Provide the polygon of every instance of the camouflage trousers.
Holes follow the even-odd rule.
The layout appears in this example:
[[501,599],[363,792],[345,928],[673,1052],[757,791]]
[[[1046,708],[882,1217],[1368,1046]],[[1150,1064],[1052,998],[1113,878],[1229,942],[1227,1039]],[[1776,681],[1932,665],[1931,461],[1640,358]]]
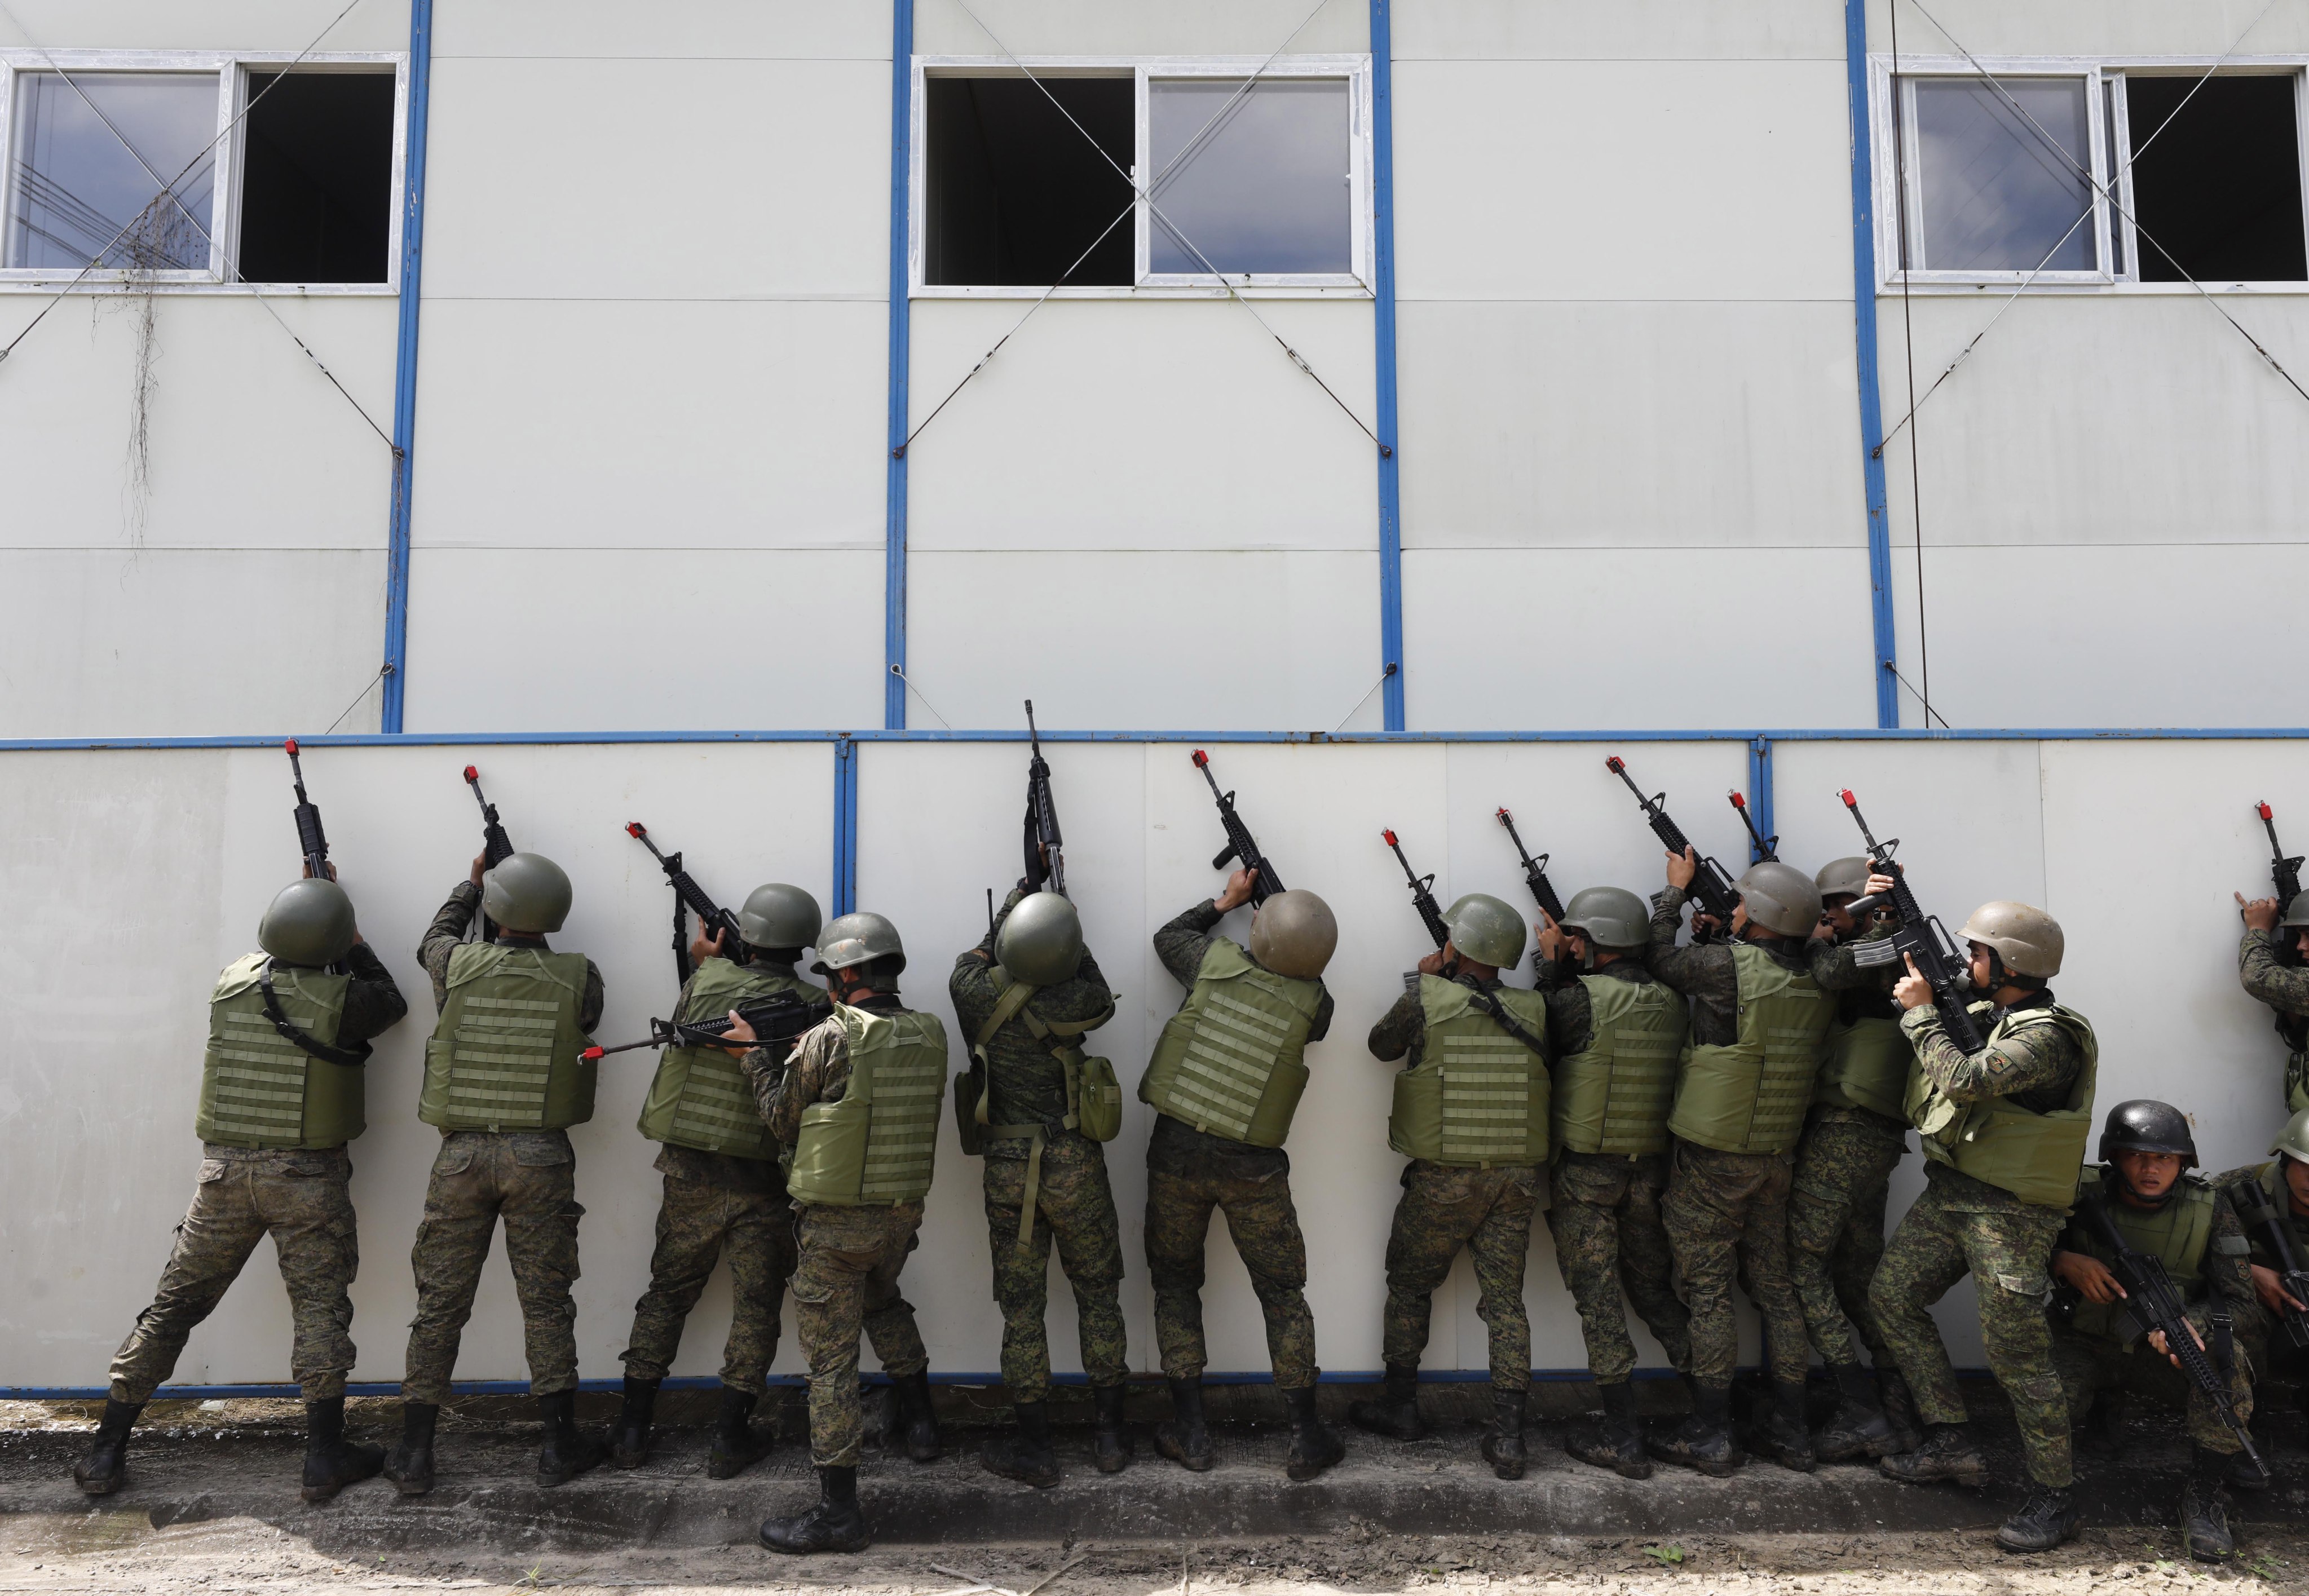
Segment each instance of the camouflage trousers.
[[1670,1155],[1672,1169],[1661,1212],[1683,1282],[1683,1298],[1689,1309],[1691,1374],[1704,1386],[1728,1387],[1737,1367],[1738,1338],[1733,1296],[1735,1280],[1743,1281],[1764,1320],[1764,1349],[1770,1378],[1790,1384],[1803,1381],[1810,1357],[1803,1317],[1795,1303],[1788,1262],[1787,1207],[1792,1175],[1786,1155],[1731,1153],[1677,1141]]
[[1081,1361],[1093,1387],[1120,1385],[1128,1376],[1126,1333],[1118,1294],[1123,1266],[1116,1208],[1100,1143],[1063,1133],[1046,1142],[1040,1165],[1034,1218],[1026,1242],[1019,1242],[1028,1167],[1023,1141],[998,1142],[991,1147],[1018,1150],[1018,1156],[996,1156],[990,1150],[984,1160],[983,1195],[992,1257],[994,1297],[1005,1317],[1000,1368],[1013,1402],[1039,1402],[1046,1399],[1051,1373],[1047,1326],[1049,1260],[1053,1245],[1076,1299]]
[[566,1134],[460,1131],[445,1135],[431,1172],[423,1213],[411,1255],[419,1300],[407,1349],[402,1393],[405,1401],[438,1404],[447,1400],[460,1342],[497,1226],[503,1220],[506,1252],[523,1321],[526,1359],[532,1394],[546,1395],[575,1389],[578,1380],[571,1285],[578,1276],[577,1224],[584,1211],[575,1200],[575,1159]]
[[2016,1203],[1992,1209],[1973,1206],[1979,1199],[1950,1192],[1935,1166],[1924,1191],[1907,1212],[1889,1244],[1870,1288],[1870,1300],[1888,1344],[1926,1423],[1962,1423],[1967,1416],[1949,1354],[1928,1309],[1968,1272],[1974,1276],[1985,1356],[2015,1414],[2030,1479],[2042,1486],[2065,1489],[2073,1480],[2068,1403],[2052,1358],[2051,1333],[2045,1315],[2050,1253],[2065,1220],[2060,1210]]
[[[2243,1450],[2215,1402],[2143,1338],[2128,1351],[2110,1339],[2055,1328],[2051,1333],[2052,1354],[2072,1425],[2083,1423],[2097,1395],[2109,1391],[2136,1393],[2184,1413],[2190,1436],[2198,1447],[2229,1455]],[[2227,1374],[2230,1405],[2240,1422],[2250,1422],[2253,1407],[2253,1364],[2242,1342],[2235,1343]],[[2191,1317],[2210,1347],[2214,1341],[2200,1313]]]
[[1287,1159],[1279,1152],[1251,1155],[1202,1152],[1177,1161],[1150,1160],[1144,1241],[1154,1293],[1158,1352],[1166,1378],[1197,1379],[1207,1365],[1200,1292],[1206,1278],[1206,1247],[1214,1209],[1220,1211],[1261,1306],[1275,1384],[1284,1391],[1312,1386],[1317,1376],[1313,1323],[1304,1297],[1306,1250],[1289,1184]]
[[1499,1389],[1522,1391],[1528,1387],[1531,1366],[1531,1327],[1522,1295],[1532,1221],[1541,1201],[1541,1174],[1534,1164],[1477,1170],[1414,1160],[1405,1169],[1386,1253],[1387,1300],[1383,1318],[1383,1359],[1388,1367],[1417,1366],[1429,1342],[1432,1294],[1443,1285],[1460,1250],[1469,1251],[1478,1287],[1477,1314],[1487,1328],[1492,1383]]
[[2309,1108],[2309,1051],[2296,1050],[2288,1055],[2284,1075],[2284,1089],[2287,1112],[2293,1115]]
[[1659,1209],[1669,1161],[1665,1153],[1633,1159],[1599,1154],[1564,1153],[1551,1172],[1552,1202],[1547,1215],[1561,1276],[1579,1314],[1591,1376],[1600,1384],[1618,1384],[1630,1379],[1638,1359],[1622,1304],[1622,1290],[1680,1374],[1691,1370],[1691,1313],[1672,1289],[1673,1252]]
[[109,1397],[141,1405],[172,1372],[192,1331],[213,1311],[264,1235],[271,1234],[293,1315],[291,1367],[306,1402],[340,1398],[357,1352],[349,1330],[354,1313],[347,1293],[358,1270],[358,1231],[348,1186],[352,1166],[344,1148],[255,1152],[219,1148],[203,1161],[193,1202],[179,1226],[155,1295],[111,1361]]
[[799,1209],[799,1259],[792,1281],[799,1340],[809,1364],[809,1407],[812,1462],[817,1467],[857,1466],[861,1455],[865,1419],[858,1385],[861,1329],[888,1376],[901,1378],[925,1371],[929,1363],[912,1307],[899,1294],[898,1277],[916,1242],[924,1208],[920,1201],[892,1205],[856,1206],[807,1205]]
[[1885,1221],[1890,1177],[1907,1152],[1906,1127],[1865,1109],[1814,1108],[1798,1148],[1789,1205],[1790,1267],[1796,1296],[1813,1348],[1829,1366],[1856,1363],[1854,1329],[1878,1365],[1890,1365],[1890,1356],[1866,1294],[1885,1247]]
[[780,1304],[797,1264],[796,1216],[783,1191],[746,1192],[666,1174],[648,1289],[636,1303],[628,1347],[621,1356],[627,1377],[662,1380],[676,1355],[685,1324],[721,1258],[727,1255],[733,1308],[720,1378],[725,1386],[759,1395],[767,1392],[767,1372],[775,1356],[781,1332]]

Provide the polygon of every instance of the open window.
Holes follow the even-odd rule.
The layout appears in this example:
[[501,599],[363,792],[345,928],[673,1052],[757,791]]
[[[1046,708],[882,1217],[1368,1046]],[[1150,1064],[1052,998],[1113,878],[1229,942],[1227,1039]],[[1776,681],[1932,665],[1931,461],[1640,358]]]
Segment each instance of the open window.
[[387,72],[250,72],[247,75],[238,228],[238,273],[246,281],[384,284],[390,276],[395,79]]
[[2298,75],[2150,75],[2127,72],[2118,82],[2123,97],[2132,239],[2140,280],[2219,282],[2297,281],[2309,278],[2309,254],[2305,254],[2297,111]]

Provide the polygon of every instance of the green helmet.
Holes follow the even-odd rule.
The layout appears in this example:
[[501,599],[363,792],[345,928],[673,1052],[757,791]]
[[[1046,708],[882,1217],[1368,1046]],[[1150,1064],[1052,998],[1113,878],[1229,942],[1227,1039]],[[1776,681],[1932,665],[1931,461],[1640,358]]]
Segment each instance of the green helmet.
[[2064,936],[2057,922],[2043,910],[2014,902],[1998,901],[1981,905],[1957,934],[1959,939],[1980,943],[1995,950],[2007,970],[2026,977],[2043,979],[2059,974],[2064,951]]
[[290,965],[320,967],[343,959],[356,940],[355,911],[348,895],[335,882],[324,878],[307,878],[292,883],[277,894],[263,916],[258,931],[259,946],[276,960]]
[[1850,856],[1834,860],[1820,869],[1815,876],[1815,884],[1823,899],[1839,895],[1856,898],[1866,894],[1866,881],[1874,871],[1871,859],[1864,856]]
[[2303,1163],[2309,1163],[2309,1108],[2292,1116],[2270,1150],[2273,1154],[2279,1154]]
[[482,909],[487,917],[503,928],[524,935],[539,935],[558,931],[565,922],[573,900],[571,882],[562,868],[541,854],[516,851],[484,874],[482,880]]
[[814,945],[823,926],[822,910],[814,896],[800,887],[779,882],[760,885],[749,894],[739,914],[740,935],[749,945],[765,948],[798,948]]
[[1590,887],[1575,893],[1565,908],[1565,917],[1559,924],[1562,929],[1578,932],[1596,946],[1621,951],[1645,948],[1649,941],[1649,913],[1644,901],[1636,893],[1614,887]]
[[1796,869],[1780,862],[1769,860],[1752,865],[1735,884],[1747,906],[1749,920],[1769,931],[1788,936],[1806,936],[1816,927],[1822,911],[1822,893],[1813,881]]
[[1511,969],[1521,962],[1527,931],[1520,912],[1500,898],[1478,893],[1463,895],[1444,912],[1451,944],[1458,953],[1479,962],[1501,969]]
[[872,912],[854,911],[836,919],[823,928],[815,945],[820,957],[811,967],[814,972],[824,974],[886,957],[896,960],[894,973],[904,969],[904,953],[897,929],[886,918]]
[[1074,978],[1085,947],[1078,914],[1071,902],[1056,893],[1036,892],[1020,901],[1004,920],[997,938],[996,957],[1005,971],[1016,981],[1039,987],[1052,986]]
[[2279,922],[2281,926],[2296,927],[2309,927],[2309,891],[2296,895],[2287,907]]
[[1277,974],[1294,979],[1319,979],[1336,949],[1338,936],[1336,919],[1326,902],[1310,891],[1293,889],[1275,894],[1256,910],[1249,938],[1249,952],[1260,965]]

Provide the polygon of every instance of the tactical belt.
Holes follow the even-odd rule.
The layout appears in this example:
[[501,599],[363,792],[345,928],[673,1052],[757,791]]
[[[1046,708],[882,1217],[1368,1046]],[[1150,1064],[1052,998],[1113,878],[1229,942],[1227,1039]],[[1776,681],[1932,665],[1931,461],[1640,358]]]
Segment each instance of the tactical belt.
[[1062,1130],[1075,1130],[1079,1125],[1078,1072],[1067,1055],[1073,1050],[1073,1040],[1104,1023],[1115,1013],[1112,1005],[1093,1021],[1075,1022],[1045,1022],[1024,1007],[1039,988],[1015,980],[1002,994],[990,1014],[973,1040],[973,1051],[988,1071],[987,1088],[980,1093],[974,1111],[982,1146],[993,1140],[1028,1139],[1030,1143],[1017,1242],[1022,1255],[1029,1249],[1038,1204],[1040,1168],[1048,1133],[1044,1124],[990,1125],[988,1106],[992,1091],[992,1071],[984,1048],[999,1030],[1014,1017],[1022,1018],[1034,1038],[1047,1046],[1061,1068],[1067,1098],[1067,1110],[1060,1122]]
[[272,962],[269,958],[260,978],[261,996],[268,1019],[282,1037],[312,1057],[341,1066],[364,1065],[373,1050],[365,1041],[349,1049],[320,1042],[297,1026],[288,1016],[279,1002],[273,985]]

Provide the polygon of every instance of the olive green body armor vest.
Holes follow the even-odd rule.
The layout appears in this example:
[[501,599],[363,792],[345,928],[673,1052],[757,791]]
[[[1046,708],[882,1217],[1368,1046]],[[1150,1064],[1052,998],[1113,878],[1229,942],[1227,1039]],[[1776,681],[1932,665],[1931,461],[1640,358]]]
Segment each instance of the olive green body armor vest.
[[[1465,985],[1438,976],[1422,975],[1418,986],[1424,1025],[1422,1062],[1396,1077],[1388,1144],[1406,1156],[1452,1167],[1482,1169],[1543,1163],[1549,1157],[1550,1085],[1546,1058],[1502,1028]],[[1545,1038],[1545,999],[1534,991],[1501,987],[1489,994],[1517,1024],[1539,1040]]]
[[[2184,1174],[2164,1208],[2151,1212],[2130,1207],[2118,1197],[2104,1167],[2085,1168],[2073,1195],[2077,1199],[2097,1195],[2104,1209],[2133,1251],[2158,1257],[2184,1304],[2201,1300],[2207,1293],[2206,1265],[2219,1195],[2201,1178]],[[2129,1346],[2141,1333],[2124,1311],[2123,1300],[2104,1305],[2079,1299],[2071,1311],[2070,1324],[2077,1333],[2122,1341]],[[2098,1236],[2079,1223],[2063,1238],[2062,1247],[2078,1249],[2105,1264],[2114,1264],[2113,1255]]]
[[1737,976],[1737,1040],[1728,1045],[1690,1047],[1684,1051],[1669,1130],[1678,1138],[1701,1146],[1737,1154],[1781,1154],[1794,1147],[1812,1097],[1825,1037],[1834,1019],[1834,1001],[1808,975],[1787,970],[1760,948],[1743,943],[1730,949]]
[[1914,1053],[1897,1019],[1871,1016],[1833,1027],[1826,1039],[1827,1057],[1820,1071],[1814,1100],[1820,1104],[1864,1109],[1905,1125],[1907,1121],[1906,1100],[1909,1076],[1915,1063]]
[[787,1187],[794,1203],[843,1206],[894,1205],[922,1199],[931,1186],[938,1125],[945,1091],[947,1039],[938,1018],[912,1011],[887,1015],[836,1003],[829,1023],[839,1023],[845,1032],[851,1072],[843,1099],[804,1108]]
[[[2063,1108],[2042,1114],[2003,1098],[1963,1104],[1951,1100],[1934,1086],[1920,1068],[1912,1071],[1907,1096],[1907,1117],[1918,1131],[1925,1156],[2033,1204],[2066,1211],[2071,1205],[2091,1129],[2098,1052],[2090,1023],[2071,1009],[2056,1005],[2009,1011],[1995,1019],[1986,1037],[1989,1047],[2030,1025],[2058,1024],[2068,1030],[2082,1048],[2082,1063]],[[1977,1002],[1968,1006],[1976,1018],[1987,1021],[1994,1012],[1990,1003]]]
[[[665,1049],[646,1096],[636,1127],[649,1140],[728,1156],[769,1161],[778,1154],[737,1056],[714,1047],[675,1046]],[[675,1019],[690,1022],[720,1018],[742,1004],[778,994],[824,1003],[826,993],[780,965],[744,965],[713,956],[697,964]]]
[[[238,961],[222,971],[213,992],[195,1130],[203,1141],[254,1149],[333,1148],[346,1143],[364,1131],[364,1068],[317,1060],[281,1034],[267,1013],[261,981],[270,957],[259,952]],[[274,996],[285,1018],[319,1044],[335,1043],[350,978],[319,970],[275,966],[273,971]]]
[[588,966],[582,953],[550,953],[538,948],[468,942],[453,950],[446,976],[447,997],[428,1042],[419,1117],[444,1130],[476,1129],[497,1132],[562,1129],[591,1119],[594,1100],[597,1065],[581,1056],[592,1041],[578,1023]]
[[1555,1145],[1566,1152],[1632,1157],[1653,1155],[1665,1151],[1679,1060],[1689,1038],[1689,1005],[1682,995],[1657,981],[1631,981],[1606,975],[1586,974],[1579,978],[1589,997],[1593,1035],[1587,1048],[1556,1065],[1553,1102]]
[[1138,1088],[1139,1100],[1201,1132],[1261,1147],[1281,1147],[1310,1076],[1302,1055],[1323,993],[1320,981],[1284,977],[1258,965],[1241,947],[1223,937],[1210,943],[1185,1004],[1166,1023]]

